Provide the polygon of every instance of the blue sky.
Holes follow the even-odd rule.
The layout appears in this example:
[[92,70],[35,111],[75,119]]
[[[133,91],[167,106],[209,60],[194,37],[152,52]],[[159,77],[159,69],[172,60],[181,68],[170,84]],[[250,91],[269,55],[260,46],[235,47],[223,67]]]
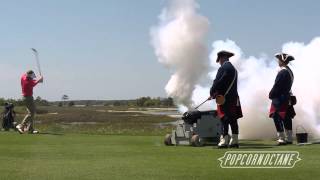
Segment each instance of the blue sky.
[[[37,88],[34,94],[50,100],[59,100],[63,94],[67,94],[73,99],[127,99],[142,96],[166,96],[164,87],[172,73],[158,63],[150,42],[149,29],[158,23],[157,18],[161,11],[167,4],[168,0],[49,0],[45,1],[41,0],[0,0],[0,70],[2,71],[0,97],[10,98],[20,98],[19,77],[26,69],[35,68],[35,63],[30,48],[37,48],[39,52],[45,83]],[[320,35],[319,13],[320,2],[315,0],[297,1],[284,0],[280,1],[230,0],[217,1],[213,0],[198,0],[200,7],[199,12],[207,17],[211,23],[207,44],[210,52],[212,42],[216,40],[232,39],[239,45],[247,56],[264,53],[270,56],[279,51],[285,42],[296,41],[308,43],[312,38]]]

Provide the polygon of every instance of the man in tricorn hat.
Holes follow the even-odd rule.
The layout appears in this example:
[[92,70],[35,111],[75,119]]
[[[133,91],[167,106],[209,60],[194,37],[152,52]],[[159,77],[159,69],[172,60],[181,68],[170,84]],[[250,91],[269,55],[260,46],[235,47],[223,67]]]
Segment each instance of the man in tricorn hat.
[[33,89],[38,83],[42,83],[43,82],[43,78],[41,75],[37,80],[35,73],[31,70],[30,70],[26,72],[26,73],[22,75],[21,80],[21,86],[22,90],[23,100],[26,106],[28,114],[26,115],[21,124],[20,124],[16,127],[19,132],[20,133],[24,133],[26,128],[26,130],[31,134],[35,134],[39,132],[35,130],[33,126],[33,120],[35,112],[35,107],[33,95]]
[[292,70],[288,66],[289,62],[294,60],[293,56],[284,53],[280,53],[275,55],[276,59],[277,58],[280,69],[276,77],[275,82],[269,94],[269,97],[272,101],[270,110],[269,117],[273,118],[277,132],[277,139],[278,145],[292,144],[292,120],[296,114],[293,106],[296,102],[296,98],[292,94],[291,88],[293,83],[294,77]]
[[[237,80],[238,78],[237,71],[234,67],[229,60],[230,57],[234,56],[234,54],[230,52],[224,50],[217,53],[217,58],[216,62],[222,66],[218,70],[216,77],[210,90],[210,95],[209,99],[216,99],[217,103],[217,110],[218,116],[221,120],[222,126],[221,125],[222,135],[218,144],[218,148],[225,148],[229,147],[234,148],[239,148],[238,138],[239,130],[237,119],[243,117],[241,108],[240,101],[237,89]],[[229,141],[230,137],[228,133],[230,124],[232,132],[231,140]],[[224,100],[222,102],[218,102],[218,99],[222,99]]]

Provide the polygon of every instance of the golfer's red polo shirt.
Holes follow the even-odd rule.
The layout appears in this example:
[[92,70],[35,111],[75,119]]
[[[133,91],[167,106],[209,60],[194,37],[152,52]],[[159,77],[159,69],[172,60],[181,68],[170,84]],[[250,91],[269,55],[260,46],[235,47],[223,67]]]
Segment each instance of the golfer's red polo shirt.
[[38,82],[35,80],[28,78],[27,79],[27,74],[23,74],[25,75],[22,75],[21,80],[22,94],[24,97],[29,96],[33,96],[33,87],[35,87],[36,86]]

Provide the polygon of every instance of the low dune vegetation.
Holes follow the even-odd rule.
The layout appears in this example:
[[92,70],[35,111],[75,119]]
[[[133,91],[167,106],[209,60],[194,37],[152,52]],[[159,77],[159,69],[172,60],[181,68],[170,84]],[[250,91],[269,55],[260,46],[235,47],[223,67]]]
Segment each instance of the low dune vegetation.
[[[117,107],[104,107],[106,106],[96,107],[92,106],[86,107],[68,107],[46,106],[37,107],[37,114],[35,117],[35,127],[42,132],[55,133],[76,133],[99,134],[108,134],[131,135],[162,135],[171,130],[173,126],[169,123],[174,121],[177,119],[164,115],[146,113],[147,109],[139,108]],[[19,106],[14,109],[17,113],[16,121],[20,122],[23,118],[25,113],[25,108]],[[164,108],[156,111],[157,112],[164,111],[173,112],[172,110]]]

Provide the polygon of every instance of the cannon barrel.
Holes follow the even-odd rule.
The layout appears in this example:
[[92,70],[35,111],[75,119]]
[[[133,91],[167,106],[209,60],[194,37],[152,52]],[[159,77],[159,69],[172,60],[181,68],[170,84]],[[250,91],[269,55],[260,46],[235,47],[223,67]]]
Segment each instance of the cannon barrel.
[[185,112],[182,116],[182,120],[183,119],[185,123],[190,124],[196,123],[198,119],[202,118],[201,117],[201,112],[199,110],[195,110],[193,111],[189,111]]

